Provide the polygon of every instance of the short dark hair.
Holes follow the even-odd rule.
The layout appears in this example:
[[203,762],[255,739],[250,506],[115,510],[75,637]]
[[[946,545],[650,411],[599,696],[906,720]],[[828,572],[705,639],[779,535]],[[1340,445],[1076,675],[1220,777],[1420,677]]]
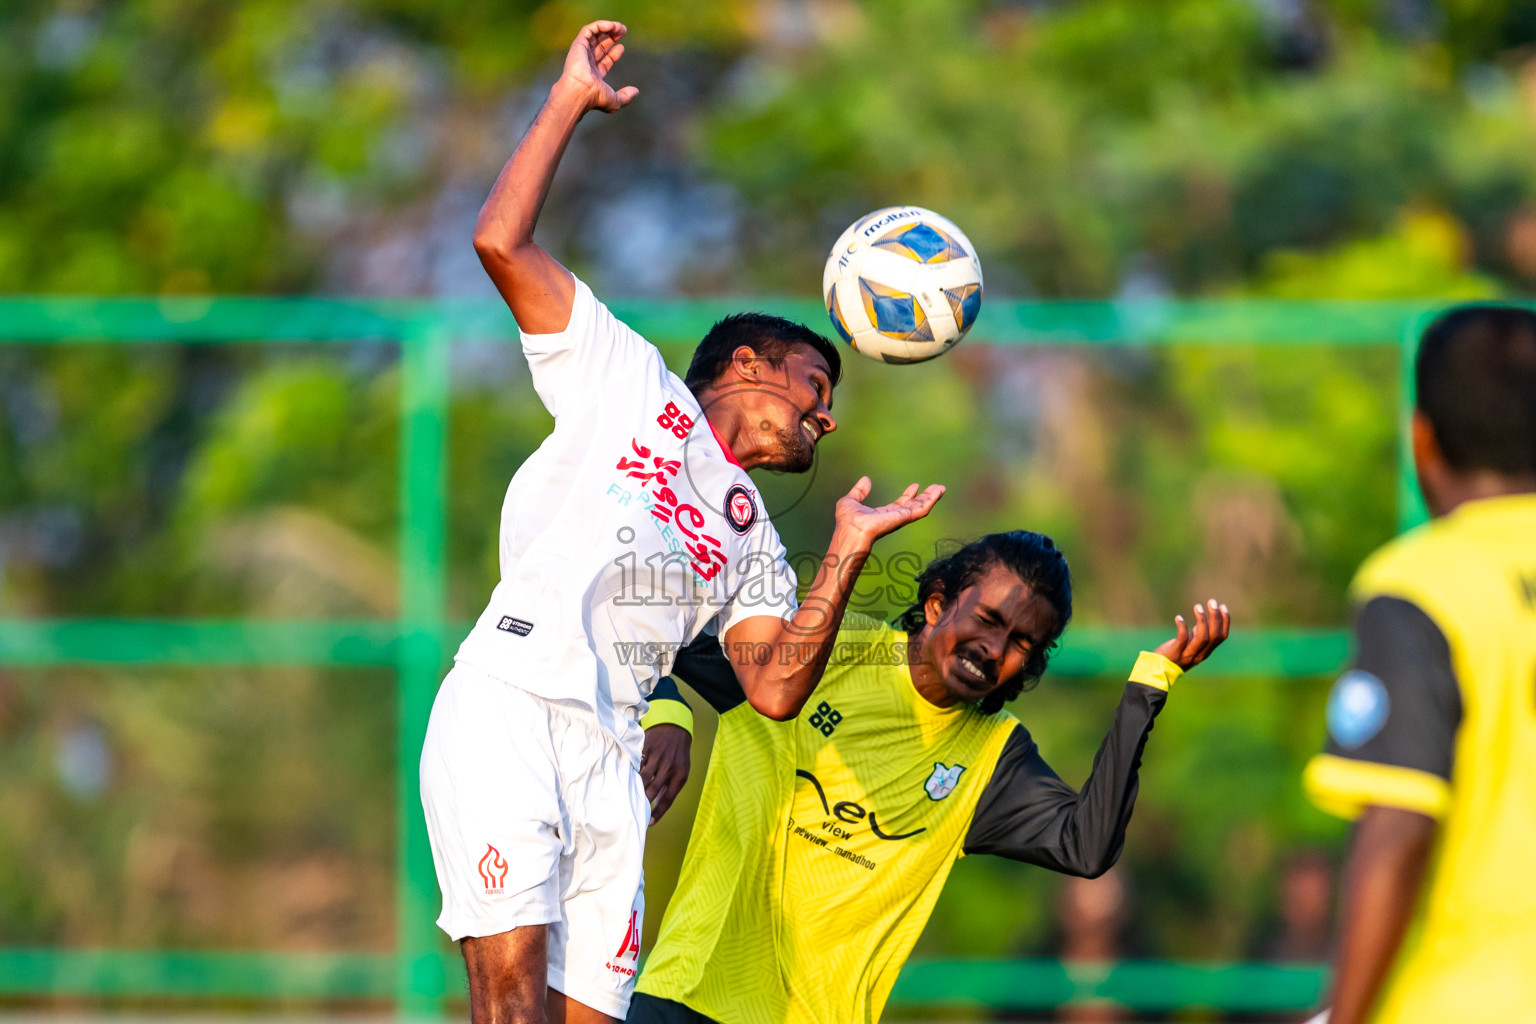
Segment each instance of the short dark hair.
[[1055,615],[1054,632],[1033,647],[1022,671],[979,702],[980,710],[989,714],[1036,685],[1047,669],[1049,655],[1073,615],[1070,571],[1066,558],[1049,536],[1026,530],[990,534],[928,564],[917,579],[918,591],[916,602],[898,617],[897,624],[910,635],[920,631],[926,623],[924,604],[933,594],[941,594],[946,606],[964,590],[978,582],[993,567],[1005,567],[1049,604]]
[[1416,404],[1430,422],[1447,463],[1459,471],[1482,469],[1508,474],[1536,474],[1536,314],[1527,309],[1491,304],[1461,305],[1442,315],[1424,332],[1415,364]]
[[838,349],[829,339],[805,326],[782,317],[757,312],[745,312],[728,315],[714,324],[697,346],[685,378],[685,384],[695,393],[712,385],[730,364],[734,351],[743,344],[775,367],[781,366],[794,345],[806,345],[824,357],[829,369],[831,385],[835,387],[840,381],[841,359]]

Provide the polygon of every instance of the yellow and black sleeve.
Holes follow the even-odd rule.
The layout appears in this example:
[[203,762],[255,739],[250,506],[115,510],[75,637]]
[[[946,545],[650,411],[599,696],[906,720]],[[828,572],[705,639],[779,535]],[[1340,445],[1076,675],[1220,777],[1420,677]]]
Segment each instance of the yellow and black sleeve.
[[1304,783],[1310,799],[1326,812],[1351,819],[1368,806],[1395,807],[1439,818],[1448,806],[1457,732],[1461,719],[1461,698],[1447,638],[1432,618],[1416,605],[1401,598],[1380,596],[1369,599],[1359,610],[1355,625],[1357,653],[1353,666],[1336,680],[1327,705],[1328,737],[1323,752],[1312,759],[1305,770]]

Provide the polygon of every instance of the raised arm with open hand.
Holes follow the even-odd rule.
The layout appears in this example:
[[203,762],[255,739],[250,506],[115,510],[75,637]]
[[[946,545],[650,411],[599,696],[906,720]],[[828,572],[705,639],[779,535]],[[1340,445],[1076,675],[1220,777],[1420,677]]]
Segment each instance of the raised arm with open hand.
[[628,32],[623,23],[599,20],[582,27],[568,51],[561,78],[557,84],[586,90],[588,100],[587,109],[611,113],[628,104],[639,93],[635,86],[616,88],[606,81],[606,76],[625,51],[620,41]]
[[563,72],[552,88],[548,98],[501,173],[476,222],[474,245],[483,265],[523,331],[532,335],[562,332],[569,322],[575,291],[573,275],[533,241],[533,231],[557,167],[580,119],[591,110],[613,113],[634,99],[638,91],[633,85],[615,89],[606,77],[623,53],[624,24],[598,20],[583,27],[568,52]]
[[1176,636],[1157,647],[1155,652],[1173,662],[1186,671],[1204,661],[1229,636],[1231,619],[1227,606],[1211,599],[1204,605],[1194,605],[1196,625],[1191,631],[1182,615],[1175,617]]
[[872,490],[871,479],[866,476],[861,478],[848,493],[836,503],[834,515],[837,527],[868,536],[870,543],[908,523],[926,516],[946,490],[942,485],[931,485],[919,493],[917,483],[909,485],[896,500],[885,505],[873,508],[862,504]]
[[942,485],[932,485],[920,492],[917,484],[909,485],[895,501],[872,509],[863,503],[873,488],[869,477],[862,477],[836,505],[832,541],[815,580],[794,616],[788,620],[769,615],[749,617],[725,632],[726,651],[749,703],[767,717],[785,721],[796,716],[822,676],[856,580],[876,540],[926,515],[946,491]]
[[[1155,718],[1168,699],[1169,678],[1140,677],[1144,658],[1131,674],[1113,722],[1096,755],[1088,780],[1079,790],[1062,781],[1046,762],[1029,732],[1021,723],[1009,740],[978,803],[964,846],[967,854],[989,853],[1028,862],[1066,873],[1094,877],[1109,869],[1118,859],[1139,788],[1139,766]],[[1229,635],[1231,622],[1227,606],[1211,600],[1195,607],[1193,630],[1181,615],[1176,618],[1176,636],[1160,645],[1155,653],[1186,671],[1208,658]]]

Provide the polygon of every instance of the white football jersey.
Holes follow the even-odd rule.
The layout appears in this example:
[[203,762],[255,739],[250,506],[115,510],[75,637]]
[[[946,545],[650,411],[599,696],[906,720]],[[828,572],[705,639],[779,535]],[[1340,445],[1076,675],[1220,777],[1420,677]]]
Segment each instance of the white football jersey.
[[515,473],[504,498],[500,531],[500,584],[455,658],[497,679],[548,699],[578,701],[594,709],[603,727],[638,760],[643,736],[638,724],[653,686],[667,671],[678,647],[696,638],[712,620],[719,635],[752,616],[790,617],[796,609],[796,579],[753,482],[721,442],[683,381],[667,368],[658,350],[614,317],[579,279],[566,331],[521,337],[537,394],[555,418],[555,429]]

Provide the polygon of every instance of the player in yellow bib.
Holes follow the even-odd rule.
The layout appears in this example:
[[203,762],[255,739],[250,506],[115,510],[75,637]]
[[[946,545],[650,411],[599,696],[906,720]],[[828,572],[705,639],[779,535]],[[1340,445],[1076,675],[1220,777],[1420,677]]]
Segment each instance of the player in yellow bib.
[[1331,1024],[1443,1024],[1454,1021],[1536,1024],[1536,761],[1536,316],[1527,310],[1473,305],[1449,312],[1425,332],[1416,363],[1417,406],[1411,428],[1416,469],[1433,521],[1391,542],[1365,562],[1354,583],[1356,658],[1329,697],[1327,747],[1307,768],[1305,780],[1311,798],[1324,809],[1359,820],[1351,852]]
[[[1224,605],[1197,606],[1193,628],[1178,617],[1176,637],[1139,660],[1082,791],[1065,784],[1045,763],[1027,729],[1002,706],[1038,679],[1072,612],[1067,561],[1044,535],[1019,531],[988,536],[927,567],[918,579],[918,602],[901,617],[901,628],[849,615],[813,699],[795,720],[775,722],[751,710],[717,643],[686,648],[673,670],[721,713],[715,744],[679,882],[641,977],[628,1020],[648,1024],[713,1021],[723,1024],[841,1024],[876,1020],[957,858],[969,852],[996,854],[1079,875],[1097,876],[1116,862],[1135,798],[1141,750],[1172,683],[1225,639],[1231,621]],[[652,713],[676,718],[660,701]]]

